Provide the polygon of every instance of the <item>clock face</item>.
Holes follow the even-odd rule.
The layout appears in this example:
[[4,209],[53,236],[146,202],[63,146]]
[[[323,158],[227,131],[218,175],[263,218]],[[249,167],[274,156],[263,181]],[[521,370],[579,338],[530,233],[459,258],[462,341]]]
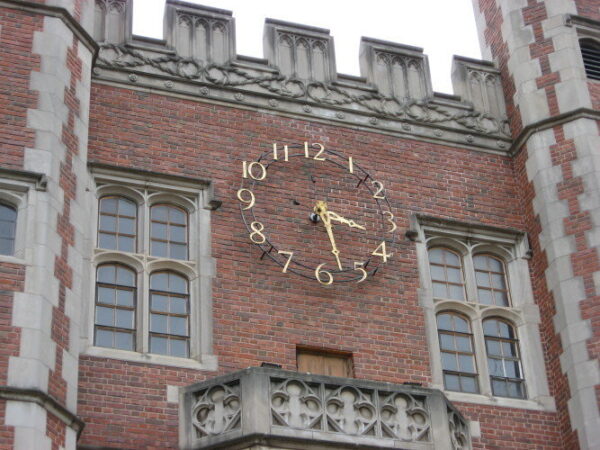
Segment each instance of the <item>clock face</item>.
[[243,161],[241,169],[242,184],[236,194],[250,242],[260,248],[260,259],[270,259],[277,263],[283,273],[305,277],[324,285],[346,282],[361,283],[374,276],[391,257],[391,250],[397,226],[388,201],[385,187],[364,168],[362,163],[336,150],[327,149],[320,143],[286,145],[276,144],[253,161]]

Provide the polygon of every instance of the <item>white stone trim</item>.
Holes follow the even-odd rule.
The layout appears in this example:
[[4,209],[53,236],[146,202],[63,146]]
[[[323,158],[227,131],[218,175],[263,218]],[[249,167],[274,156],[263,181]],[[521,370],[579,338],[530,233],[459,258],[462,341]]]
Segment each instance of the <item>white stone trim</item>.
[[[90,281],[87,291],[89,300],[83,307],[82,349],[84,354],[147,363],[214,371],[217,367],[217,358],[212,353],[212,317],[211,282],[215,274],[215,262],[211,255],[210,236],[210,209],[211,191],[208,182],[181,179],[155,174],[146,174],[102,167],[93,169],[95,198],[89,232],[94,246],[90,267]],[[96,266],[110,262],[125,264],[137,272],[136,291],[137,295],[136,322],[136,352],[98,347],[93,345]],[[149,325],[148,321],[149,299],[149,274],[159,270],[173,270],[185,276],[189,284],[190,312],[190,359],[149,354]],[[108,194],[124,195],[137,204],[137,247],[134,253],[96,248],[98,207],[99,199]],[[150,208],[157,203],[170,203],[184,208],[188,214],[188,261],[156,257],[149,255],[150,237]]]
[[[436,314],[442,311],[453,311],[469,318],[474,346],[480,393],[476,394],[448,391],[444,391],[449,399],[463,402],[546,411],[555,411],[555,403],[549,393],[539,331],[540,317],[538,307],[534,304],[527,261],[529,250],[526,235],[517,231],[493,229],[489,227],[419,217],[414,225],[417,236],[416,243],[421,285],[419,292],[420,302],[425,311],[426,330],[429,346],[432,371],[432,387],[444,390],[443,375],[437,329]],[[482,323],[487,317],[499,317],[510,321],[515,327],[519,342],[521,363],[526,387],[527,399],[500,398],[492,395]],[[461,253],[466,296],[466,301],[434,299],[429,267],[428,248],[443,245]],[[504,261],[511,306],[506,307],[481,304],[477,302],[472,256],[480,252],[492,253]]]

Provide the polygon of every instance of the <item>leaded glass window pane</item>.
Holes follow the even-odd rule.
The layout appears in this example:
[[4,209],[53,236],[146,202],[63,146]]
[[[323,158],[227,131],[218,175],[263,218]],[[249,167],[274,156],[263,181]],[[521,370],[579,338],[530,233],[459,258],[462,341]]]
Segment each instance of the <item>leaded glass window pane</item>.
[[114,196],[107,196],[100,199],[99,205],[98,234],[98,246],[102,248],[130,252],[136,252],[137,205],[132,201],[124,197]]
[[484,336],[485,340],[489,371],[493,394],[497,396],[517,398],[525,398],[525,389],[523,375],[521,367],[518,343],[514,329],[511,325],[503,320],[497,319],[488,319],[483,322]]
[[453,252],[445,248],[431,248],[429,252],[430,271],[432,282],[434,297],[441,298],[459,300],[464,300],[464,279],[460,257]]
[[477,374],[472,337],[468,320],[466,318],[454,313],[448,312],[442,312],[437,315],[438,333],[441,352],[441,358],[445,387],[448,390],[467,392],[478,392]]
[[152,206],[151,211],[150,244],[150,253],[154,256],[184,260],[188,260],[188,217],[186,212],[180,208],[170,205],[164,205],[161,204]]
[[97,271],[95,317],[95,345],[105,347],[127,350],[135,350],[135,313],[136,281],[135,272],[129,268],[121,265],[111,264],[106,264],[98,267]]
[[182,357],[189,357],[189,303],[188,282],[186,278],[174,272],[165,271],[152,274],[150,278],[150,352],[160,354]]

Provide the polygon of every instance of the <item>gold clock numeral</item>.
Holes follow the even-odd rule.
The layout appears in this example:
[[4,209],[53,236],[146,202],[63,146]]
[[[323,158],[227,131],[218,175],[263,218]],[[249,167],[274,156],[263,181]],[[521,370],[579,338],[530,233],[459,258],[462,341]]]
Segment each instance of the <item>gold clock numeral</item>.
[[[243,161],[243,178],[247,178],[249,177],[255,180],[260,181],[265,179],[267,174],[267,170],[265,166],[259,162],[254,161],[249,163],[247,161]],[[254,168],[259,167],[259,174],[255,174]]]
[[286,262],[283,267],[282,272],[285,273],[286,273],[289,265],[292,259],[294,253],[289,251],[284,251],[280,250],[279,249],[278,254],[282,254],[288,256],[288,258]]
[[387,253],[386,248],[386,242],[382,241],[380,245],[372,252],[372,255],[376,256],[380,256],[383,260],[384,263],[386,263],[388,258],[392,256],[392,254],[391,253]]
[[383,214],[389,216],[386,220],[392,225],[391,229],[387,230],[389,232],[394,232],[397,228],[397,226],[393,219],[395,219],[394,218],[393,214],[389,211],[384,211]]
[[354,262],[354,269],[352,270],[359,271],[362,275],[361,279],[357,281],[357,283],[361,283],[362,282],[366,279],[368,275],[367,271],[366,271],[363,266],[365,264],[361,262]]
[[348,165],[349,173],[353,174],[354,173],[353,168],[353,159],[354,158],[350,157],[348,159]]
[[382,183],[378,181],[374,180],[373,179],[372,183],[375,187],[376,188],[376,192],[374,193],[373,198],[379,199],[383,199],[386,197],[381,193],[384,191],[384,187]]
[[321,154],[324,152],[325,148],[322,144],[318,143],[314,143],[313,145],[321,147],[320,148],[318,152],[317,152],[313,158],[314,160],[321,161],[325,161],[326,159],[325,157],[321,157]]
[[[253,207],[255,203],[255,197],[253,193],[248,189],[242,188],[237,191],[237,197],[240,201],[241,202],[246,204],[247,206],[241,209],[246,210],[247,210]],[[243,195],[246,191],[249,195],[249,199],[248,200],[243,198],[242,193]]]
[[251,223],[250,228],[254,231],[252,232],[251,232],[249,236],[251,241],[256,244],[263,244],[266,240],[266,239],[265,235],[261,233],[264,229],[264,225],[260,222],[256,221]]
[[[325,270],[321,269],[325,264],[326,263],[321,263],[315,270],[315,276],[318,282],[322,284],[323,285],[331,285],[333,282],[333,277],[331,273]],[[327,277],[326,281],[324,281],[321,277],[322,273],[323,274]]]
[[[277,143],[274,143],[273,146],[273,158],[274,160],[278,160],[278,148]],[[284,161],[288,162],[289,154],[288,146],[286,145],[284,145],[283,149],[284,157]]]
[[[315,146],[319,146],[319,150],[318,151],[313,158],[313,160],[321,161],[325,161],[326,159],[325,157],[321,157],[322,153],[324,152],[325,148],[322,144],[318,143],[314,143],[311,145]],[[309,146],[308,142],[304,142],[304,150],[305,158],[310,158],[309,147]]]

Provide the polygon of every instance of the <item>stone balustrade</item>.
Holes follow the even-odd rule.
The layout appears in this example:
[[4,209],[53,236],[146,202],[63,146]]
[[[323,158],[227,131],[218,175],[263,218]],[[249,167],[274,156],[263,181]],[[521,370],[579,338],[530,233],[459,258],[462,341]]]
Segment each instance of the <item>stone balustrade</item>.
[[274,448],[296,448],[304,443],[311,448],[316,445],[320,449],[340,447],[346,444],[353,448],[454,449],[471,449],[467,422],[440,391],[413,386],[307,374],[268,368],[250,368],[183,388],[180,392],[180,446],[184,448],[245,448],[252,445],[265,445]]

